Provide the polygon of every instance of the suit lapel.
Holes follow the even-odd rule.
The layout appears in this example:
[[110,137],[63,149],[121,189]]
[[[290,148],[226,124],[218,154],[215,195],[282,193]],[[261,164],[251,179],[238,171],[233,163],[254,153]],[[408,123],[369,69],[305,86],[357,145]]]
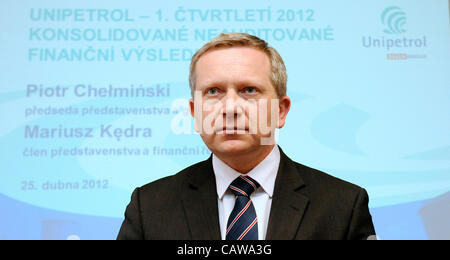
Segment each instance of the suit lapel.
[[[294,239],[296,235],[309,201],[308,197],[303,193],[305,185],[294,164],[284,153],[280,147],[280,164],[276,178],[273,197],[266,238],[268,240]],[[182,201],[186,215],[191,235],[191,239],[198,240],[221,240],[218,210],[216,184],[212,164],[212,155],[209,159],[201,163],[194,171],[190,173],[185,184],[186,189]]]
[[280,147],[280,164],[276,178],[273,197],[266,238],[267,240],[294,239],[298,230],[299,226],[307,207],[309,201],[308,197],[300,192],[305,185],[294,164],[283,152]]
[[186,192],[182,199],[188,222],[191,234],[191,239],[196,240],[221,240],[219,223],[217,197],[215,178],[212,166],[212,156],[209,159],[201,163],[197,169],[188,176]]

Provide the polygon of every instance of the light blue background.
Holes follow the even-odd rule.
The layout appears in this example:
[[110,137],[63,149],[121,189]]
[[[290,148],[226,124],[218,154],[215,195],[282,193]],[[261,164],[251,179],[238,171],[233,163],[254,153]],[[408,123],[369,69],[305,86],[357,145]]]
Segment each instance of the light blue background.
[[[22,154],[26,148],[50,150],[61,148],[124,148],[153,151],[153,147],[170,148],[194,148],[200,151],[205,147],[198,135],[194,133],[186,107],[190,94],[188,83],[189,60],[169,61],[124,60],[120,50],[161,49],[166,52],[172,48],[196,50],[206,42],[193,37],[195,29],[232,30],[256,29],[271,30],[332,30],[331,40],[290,40],[288,36],[272,35],[266,40],[282,54],[288,70],[288,92],[293,103],[285,127],[279,131],[278,143],[293,160],[362,186],[369,192],[371,211],[378,237],[382,239],[450,239],[450,101],[450,45],[448,1],[262,1],[232,1],[212,3],[208,1],[1,1],[0,6],[0,119],[0,163],[0,239],[115,239],[132,191],[136,187],[174,173],[196,162],[206,159],[210,153],[187,155],[88,156],[26,157]],[[39,41],[29,35],[32,28],[89,28],[105,30],[110,28],[131,29],[184,29],[188,32],[187,41],[127,41]],[[50,10],[54,8],[127,10],[134,22],[31,21],[31,8]],[[70,92],[79,84],[90,84],[95,87],[142,85],[146,87],[170,86],[170,97],[137,97],[99,98],[77,97]],[[114,50],[114,61],[42,61],[28,57],[30,48],[87,49],[88,48]],[[122,115],[25,115],[25,110],[35,107],[75,108],[106,107],[168,109],[170,114]],[[270,21],[213,21],[210,17],[203,21],[197,15],[192,22],[188,10],[203,11],[235,9],[243,18],[246,10],[270,10]],[[27,126],[95,128],[95,138],[24,138]],[[152,128],[152,138],[100,138],[101,124],[125,128],[131,126]],[[404,11],[406,19],[405,32],[397,35],[385,33],[381,13],[390,6],[397,6]],[[363,37],[375,39],[427,39],[424,47],[363,47]],[[42,84],[47,87],[68,87],[67,97],[26,97],[27,84]],[[97,186],[93,189],[60,189],[44,190],[45,184],[72,183],[82,184],[83,180],[107,181],[107,188]],[[313,21],[277,21],[279,10],[313,10]],[[424,57],[401,60],[387,60],[387,53],[399,53]],[[181,10],[186,11],[183,22],[176,20],[174,14]],[[177,134],[174,124],[190,133]],[[163,13],[163,21],[158,21],[157,10]],[[33,183],[35,189],[29,190],[29,183]]]

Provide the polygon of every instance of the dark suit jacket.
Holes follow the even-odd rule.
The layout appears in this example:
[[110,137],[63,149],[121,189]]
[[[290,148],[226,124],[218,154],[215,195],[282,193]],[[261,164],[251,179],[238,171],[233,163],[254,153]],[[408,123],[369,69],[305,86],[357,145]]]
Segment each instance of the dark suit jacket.
[[[368,207],[368,196],[365,190],[355,185],[336,178],[327,174],[292,161],[280,149],[281,157],[275,184],[266,238],[268,240],[289,239],[365,239],[375,233]],[[125,217],[119,233],[117,239],[139,239],[220,240],[221,236],[219,224],[217,197],[215,178],[212,165],[212,155],[209,159],[191,166],[172,176],[166,177],[135,189],[131,197],[131,201],[126,209]]]

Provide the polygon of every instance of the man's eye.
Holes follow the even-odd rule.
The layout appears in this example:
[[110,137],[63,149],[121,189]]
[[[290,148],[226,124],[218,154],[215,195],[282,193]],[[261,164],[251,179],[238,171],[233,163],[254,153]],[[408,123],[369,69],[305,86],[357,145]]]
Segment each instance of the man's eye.
[[252,87],[246,87],[245,89],[244,87],[244,92],[249,94],[253,94],[256,93],[256,88]]
[[217,88],[211,88],[207,90],[207,94],[212,95],[218,94],[218,92]]

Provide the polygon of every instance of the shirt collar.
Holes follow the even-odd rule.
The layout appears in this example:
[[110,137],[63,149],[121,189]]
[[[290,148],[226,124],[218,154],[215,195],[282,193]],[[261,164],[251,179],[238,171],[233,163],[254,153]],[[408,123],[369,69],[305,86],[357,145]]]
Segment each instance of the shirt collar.
[[[276,177],[278,170],[280,159],[280,153],[279,149],[277,145],[275,145],[271,152],[266,157],[266,158],[250,171],[247,175],[249,176],[258,182],[262,188],[269,196],[271,198],[273,194],[274,186]],[[224,195],[232,181],[241,175],[243,175],[230,167],[213,154],[212,163],[215,176],[216,180],[218,199],[222,199]]]

